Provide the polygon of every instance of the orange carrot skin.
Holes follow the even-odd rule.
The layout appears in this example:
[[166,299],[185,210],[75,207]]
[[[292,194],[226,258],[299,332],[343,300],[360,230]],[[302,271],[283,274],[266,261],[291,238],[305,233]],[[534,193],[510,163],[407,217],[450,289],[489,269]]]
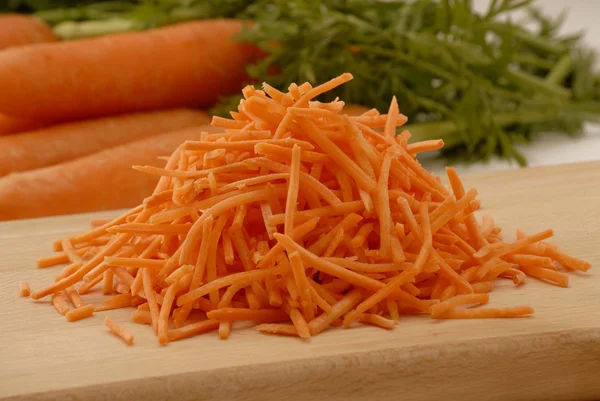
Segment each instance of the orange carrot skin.
[[255,47],[230,39],[242,30],[244,21],[223,19],[190,22],[147,31],[110,35],[95,38],[36,45],[8,50],[0,54],[0,111],[10,115],[39,119],[60,120],[102,116],[120,113],[187,106],[210,107],[219,97],[237,92],[246,78],[245,66],[259,55]]
[[24,118],[11,117],[6,115],[0,114],[0,137],[28,131],[37,129],[41,128],[46,125],[45,123],[35,120]]
[[42,21],[36,18],[28,16],[15,14],[0,15],[0,50],[12,47],[37,43],[54,42],[59,40],[50,27]]
[[31,218],[52,215],[59,215],[130,207],[139,204],[143,199],[151,194],[158,181],[158,177],[140,173],[131,168],[132,164],[156,164],[161,163],[156,157],[172,153],[184,140],[199,140],[202,131],[216,132],[214,127],[203,126],[159,135],[115,147],[72,161],[40,169],[13,174],[0,178],[0,221],[5,220]]
[[87,120],[55,125],[16,135],[0,138],[0,154],[4,154],[0,161],[0,176],[14,172],[31,170],[52,165],[87,155],[111,147],[167,132],[210,123],[210,117],[205,112],[186,109],[176,109],[171,110],[143,113],[134,113],[125,115]]

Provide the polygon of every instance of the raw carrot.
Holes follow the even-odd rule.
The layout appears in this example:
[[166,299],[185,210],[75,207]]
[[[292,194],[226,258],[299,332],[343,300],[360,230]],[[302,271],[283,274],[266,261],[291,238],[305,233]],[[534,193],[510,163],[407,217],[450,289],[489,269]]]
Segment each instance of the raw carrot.
[[[0,159],[0,176],[16,172],[36,169],[68,161],[100,151],[104,149],[171,131],[207,124],[211,121],[206,112],[184,109],[175,109],[173,110],[139,113],[59,124],[44,128],[0,138],[0,151],[5,156]],[[2,131],[2,120],[0,116],[0,135]],[[166,149],[166,153],[174,149]]]
[[268,323],[281,321],[285,321],[289,318],[286,313],[278,309],[254,309],[228,308],[223,308],[210,311],[206,315],[210,319],[214,319],[222,321],[247,320],[257,322]]
[[169,341],[176,341],[182,339],[187,338],[210,331],[214,330],[218,328],[220,322],[217,320],[213,320],[209,319],[201,322],[194,323],[169,331],[168,336]]
[[7,48],[46,42],[54,42],[59,40],[50,27],[42,21],[34,17],[17,14],[0,14],[0,51]]
[[69,311],[70,309],[67,303],[66,297],[62,291],[61,291],[54,294],[53,294],[51,302],[58,313],[62,315],[66,315]]
[[494,308],[482,308],[458,310],[450,311],[440,317],[442,318],[463,319],[480,318],[504,318],[521,317],[533,314],[534,312],[533,308],[526,306],[516,306],[518,307]]
[[84,305],[79,293],[74,287],[68,287],[65,291],[66,296],[68,297],[74,308],[78,308]]
[[87,318],[92,316],[95,310],[95,305],[87,305],[68,311],[65,315],[66,321],[72,322]]
[[151,325],[152,321],[151,314],[149,311],[145,311],[137,309],[131,313],[130,320],[135,323]]
[[[511,279],[518,286],[528,275],[565,286],[568,276],[555,270],[558,263],[569,269],[588,270],[588,263],[560,252],[555,245],[543,242],[554,233],[550,229],[531,236],[518,232],[516,242],[505,241],[493,219],[486,217],[481,225],[473,213],[480,208],[476,188],[466,192],[455,170],[447,169],[452,193],[413,157],[418,152],[437,148],[440,142],[409,143],[410,134],[406,132],[395,138],[396,127],[406,122],[394,101],[387,116],[370,109],[358,117],[343,116],[343,102],[320,103],[312,97],[352,77],[346,74],[319,86],[291,84],[286,94],[266,85],[264,91],[249,86],[243,89],[244,99],[230,119],[214,118],[213,124],[225,129],[218,133],[201,133],[198,140],[181,143],[166,160],[164,168],[137,165],[136,169],[159,178],[154,191],[137,207],[112,220],[95,222],[93,230],[56,241],[54,247],[61,254],[38,261],[41,266],[70,262],[56,282],[30,294],[34,300],[50,295],[57,301],[81,281],[80,294],[102,281],[114,296],[98,306],[97,311],[138,306],[130,320],[152,325],[160,344],[215,330],[221,339],[230,338],[235,320],[257,325],[260,332],[308,338],[330,328],[360,323],[391,329],[404,314],[427,314],[440,319],[515,317],[534,313],[531,307],[458,309],[463,306],[487,304],[496,279]],[[199,312],[205,313],[209,320],[197,321]]]
[[447,313],[454,310],[458,306],[472,304],[484,304],[489,302],[489,296],[486,294],[468,294],[464,295],[459,295],[437,304],[431,306],[430,310],[432,317],[436,318],[443,317]]
[[31,292],[29,284],[27,281],[21,281],[19,284],[19,295],[22,297],[27,297],[29,296]]
[[370,324],[390,330],[394,328],[396,323],[395,320],[389,319],[379,315],[366,313],[360,316],[360,322]]
[[[175,150],[184,140],[199,138],[202,131],[211,127],[201,127],[168,133],[132,142],[64,163],[35,170],[14,174],[0,178],[0,221],[5,220],[39,217],[49,215],[67,214],[130,207],[140,202],[151,193],[158,181],[155,177],[137,172],[131,169],[131,164],[156,163],[156,157]],[[45,208],[40,208],[39,204],[44,204]]]
[[299,336],[298,332],[294,326],[290,324],[267,323],[256,326],[256,330],[262,333],[267,334],[274,334],[292,336]]
[[30,119],[13,117],[1,114],[0,115],[0,141],[2,136],[8,136],[8,135],[20,133],[32,130],[40,129],[46,125],[45,123]]
[[104,322],[107,328],[112,332],[123,340],[123,341],[129,345],[133,344],[134,336],[129,332],[120,324],[111,319],[109,316],[105,316]]
[[[187,106],[210,107],[221,97],[237,91],[245,78],[245,65],[257,56],[256,48],[230,38],[241,31],[244,23],[237,20],[205,20],[179,24],[146,31],[111,35],[95,38],[34,45],[6,50],[0,54],[0,111],[10,115],[38,119],[75,119],[138,111]],[[19,80],[14,80],[14,71],[19,71]]]

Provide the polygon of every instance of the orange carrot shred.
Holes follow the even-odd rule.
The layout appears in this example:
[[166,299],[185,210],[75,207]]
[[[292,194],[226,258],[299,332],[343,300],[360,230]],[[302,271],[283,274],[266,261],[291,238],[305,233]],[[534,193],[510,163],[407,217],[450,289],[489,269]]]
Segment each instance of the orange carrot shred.
[[130,333],[120,324],[111,319],[109,316],[106,316],[104,322],[107,328],[116,335],[122,339],[126,343],[129,345],[133,344],[134,336]]
[[30,288],[29,283],[25,281],[21,281],[19,284],[19,295],[22,297],[27,297],[29,296],[31,292]]
[[65,317],[68,322],[72,322],[84,319],[92,316],[95,310],[95,305],[86,305],[69,311],[65,315]]
[[[131,322],[151,325],[160,345],[212,331],[222,339],[231,337],[237,320],[256,325],[258,332],[308,338],[331,328],[362,323],[390,330],[407,314],[428,314],[435,319],[497,318],[526,316],[534,312],[531,307],[485,308],[471,306],[486,304],[497,280],[511,280],[518,286],[530,277],[563,287],[569,286],[568,270],[588,271],[590,263],[568,255],[546,241],[554,233],[549,229],[530,236],[519,230],[516,241],[507,241],[491,216],[475,216],[483,206],[474,187],[467,192],[455,169],[446,168],[448,186],[420,164],[420,153],[442,148],[442,138],[413,142],[409,131],[396,132],[407,120],[394,97],[386,114],[373,110],[352,114],[340,98],[324,104],[314,98],[352,79],[348,72],[320,85],[291,83],[285,93],[265,83],[262,89],[247,85],[237,109],[230,112],[231,118],[213,117],[213,124],[223,130],[201,134],[177,147],[162,166],[133,166],[137,170],[157,178],[156,190],[136,207],[113,219],[93,219],[90,231],[54,241],[55,255],[36,260],[41,268],[64,264],[54,282],[30,294],[34,300],[52,296],[52,304],[69,322],[92,316],[94,312],[133,307]],[[109,298],[97,305],[84,305],[81,296],[100,286]],[[105,325],[128,344],[134,337],[107,316]],[[23,281],[19,287],[21,296],[29,295],[28,285]]]

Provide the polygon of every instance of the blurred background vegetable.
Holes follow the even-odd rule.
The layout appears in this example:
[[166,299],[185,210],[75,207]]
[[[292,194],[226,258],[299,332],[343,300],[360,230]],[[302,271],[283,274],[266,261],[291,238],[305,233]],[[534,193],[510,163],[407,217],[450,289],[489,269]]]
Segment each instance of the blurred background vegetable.
[[[516,143],[528,141],[539,132],[556,131],[574,134],[580,132],[584,121],[597,121],[600,114],[598,77],[592,68],[596,55],[586,48],[579,35],[563,37],[557,33],[563,18],[552,20],[539,11],[543,3],[530,0],[492,0],[486,13],[476,13],[469,0],[421,1],[331,0],[321,2],[276,0],[207,0],[155,0],[123,2],[98,2],[70,7],[68,2],[28,1],[12,4],[30,11],[54,26],[55,32],[66,39],[133,30],[141,30],[193,19],[232,17],[248,19],[256,23],[238,38],[256,44],[266,51],[267,56],[260,63],[246,67],[249,74],[257,83],[267,80],[282,90],[290,82],[322,82],[345,71],[352,71],[355,82],[331,93],[351,102],[381,109],[392,95],[397,95],[403,113],[408,115],[412,133],[420,140],[441,137],[446,141],[446,156],[469,160],[486,159],[495,154],[526,163],[514,147]],[[238,99],[224,100],[216,111],[222,114],[231,109]],[[522,20],[511,19],[514,11],[521,12]]]
[[238,93],[246,78],[245,66],[256,57],[256,47],[231,39],[243,29],[242,21],[221,19],[197,21],[160,28],[145,32],[134,32],[81,40],[36,44],[9,49],[0,53],[0,112],[14,116],[35,119],[60,121],[174,107],[208,107],[214,104],[220,96]]

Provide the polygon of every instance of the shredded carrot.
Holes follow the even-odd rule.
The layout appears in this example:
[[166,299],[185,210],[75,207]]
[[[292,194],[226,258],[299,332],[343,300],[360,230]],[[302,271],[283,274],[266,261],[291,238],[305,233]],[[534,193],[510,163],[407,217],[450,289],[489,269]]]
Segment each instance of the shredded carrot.
[[489,302],[489,296],[486,294],[468,294],[464,295],[459,295],[437,304],[431,306],[430,308],[431,316],[435,318],[443,317],[447,312],[452,311],[458,306],[472,304],[484,304]]
[[[344,113],[344,101],[320,102],[314,98],[352,79],[352,74],[344,74],[318,86],[291,84],[285,93],[265,84],[262,89],[247,85],[237,110],[230,112],[232,119],[213,117],[213,125],[224,128],[221,133],[202,133],[199,141],[186,141],[166,159],[165,167],[133,166],[139,171],[160,177],[155,191],[138,206],[111,220],[93,220],[90,232],[59,239],[52,244],[58,254],[37,260],[39,268],[66,264],[53,283],[30,294],[35,300],[50,296],[55,309],[74,321],[100,311],[137,306],[130,321],[151,325],[161,344],[217,330],[220,338],[229,339],[236,321],[254,322],[260,332],[308,338],[330,328],[360,323],[391,329],[405,314],[428,314],[435,318],[482,318],[526,316],[534,312],[529,306],[502,308],[463,308],[487,303],[496,280],[510,279],[519,286],[528,276],[567,288],[568,276],[557,268],[587,271],[591,264],[563,253],[555,246],[544,241],[554,234],[550,229],[529,236],[518,230],[516,242],[507,241],[489,215],[479,220],[474,213],[482,207],[475,188],[466,191],[455,169],[447,168],[449,188],[420,164],[417,155],[443,147],[441,138],[410,143],[410,131],[396,132],[406,121],[394,97],[386,115],[373,110],[352,118]],[[110,298],[97,305],[84,305],[80,297],[99,285]],[[106,325],[128,342],[131,336],[107,317]],[[209,320],[196,320],[205,313]],[[75,308],[70,310],[66,296]]]
[[440,317],[443,318],[460,319],[483,318],[505,318],[520,317],[530,315],[534,313],[533,307],[525,306],[516,306],[518,307],[496,308],[482,308],[458,310],[449,311]]
[[19,295],[22,297],[29,297],[30,293],[31,293],[29,283],[25,281],[21,281],[19,284]]
[[297,207],[297,200],[299,189],[299,180],[301,157],[301,148],[295,144],[292,150],[292,157],[290,170],[291,170],[289,179],[285,213],[285,220],[284,231],[286,235],[292,235],[294,224],[294,219]]
[[142,324],[146,324],[151,325],[152,321],[151,312],[138,309],[131,313],[130,320],[135,323]]
[[256,330],[262,333],[269,334],[274,334],[292,336],[299,336],[298,332],[295,326],[290,324],[267,323],[256,326]]
[[281,321],[285,321],[289,318],[286,313],[279,309],[261,309],[227,308],[223,308],[210,311],[206,315],[210,319],[215,319],[221,321],[245,320],[257,322],[268,323]]
[[116,335],[125,341],[129,345],[133,344],[134,336],[129,332],[120,324],[111,319],[109,316],[106,316],[104,322],[107,328]]
[[67,298],[66,297],[62,291],[60,291],[53,294],[52,297],[51,301],[54,307],[58,313],[62,315],[66,315],[66,314],[70,309],[67,302]]
[[99,305],[96,309],[96,311],[104,311],[113,309],[117,309],[125,307],[130,306],[133,298],[132,294],[129,291],[128,293],[120,294],[106,300]]
[[393,329],[396,323],[395,320],[386,318],[376,314],[369,313],[360,315],[360,322],[373,325],[390,330]]
[[65,293],[68,298],[72,304],[74,308],[78,308],[85,305],[84,304],[79,293],[74,287],[68,287],[65,291]]
[[90,291],[104,279],[104,275],[99,275],[94,279],[90,281],[83,281],[80,285],[78,291],[80,295],[82,295],[86,294]]
[[114,271],[111,269],[107,269],[103,274],[103,294],[105,295],[109,295],[113,293],[114,285]]
[[95,310],[95,305],[87,305],[68,311],[65,315],[66,321],[72,322],[84,319],[92,316]]

